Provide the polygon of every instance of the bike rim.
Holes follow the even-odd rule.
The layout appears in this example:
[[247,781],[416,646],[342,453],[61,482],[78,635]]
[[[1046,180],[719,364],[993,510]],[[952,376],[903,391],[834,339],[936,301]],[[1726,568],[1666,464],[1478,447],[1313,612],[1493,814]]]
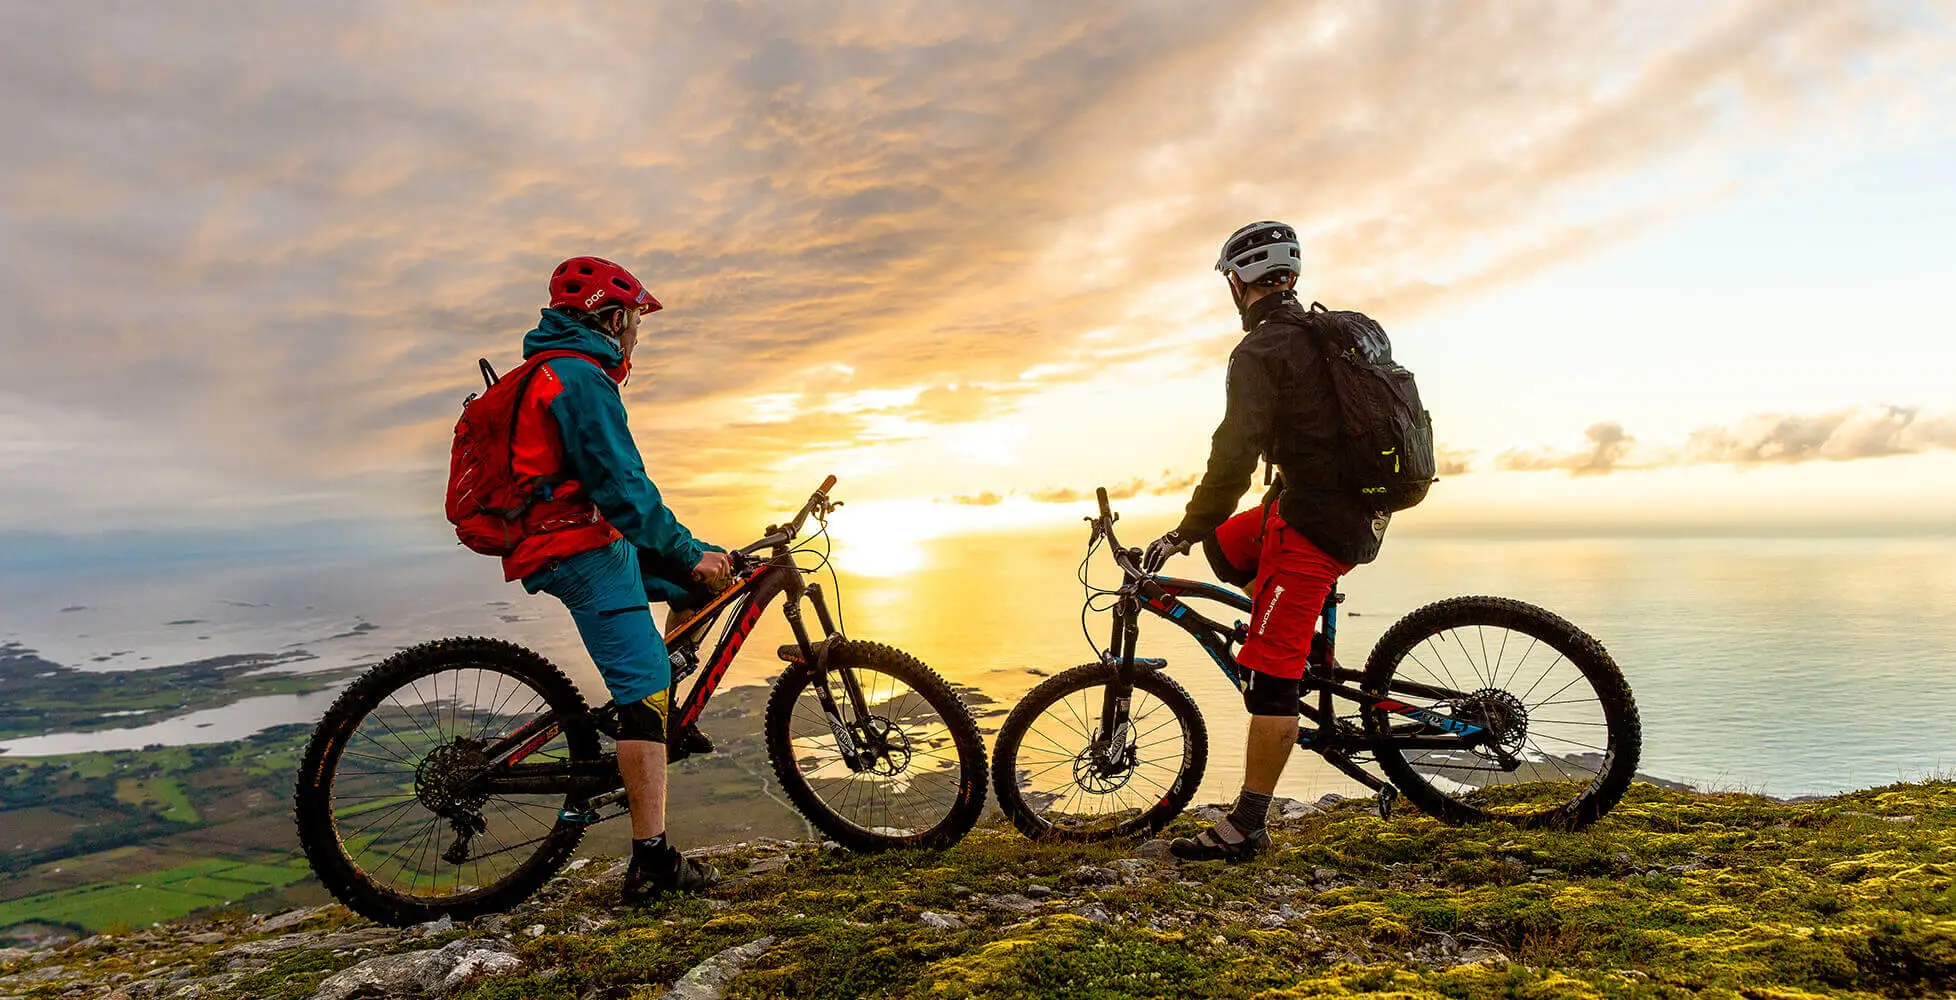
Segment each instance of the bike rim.
[[952,730],[941,712],[922,693],[900,677],[871,668],[851,667],[863,697],[869,720],[855,719],[837,669],[828,672],[828,687],[840,712],[850,721],[850,745],[870,751],[857,754],[857,765],[853,767],[819,700],[820,680],[811,678],[796,699],[788,720],[788,747],[792,765],[812,794],[837,818],[865,832],[882,837],[919,837],[938,827],[955,812],[964,790],[963,761]]
[[[1525,816],[1567,800],[1573,787],[1581,794],[1601,783],[1614,757],[1615,741],[1602,694],[1568,651],[1547,639],[1501,625],[1478,624],[1445,628],[1415,645],[1402,656],[1394,677],[1409,682],[1440,685],[1467,694],[1464,698],[1419,697],[1394,684],[1392,693],[1397,699],[1484,727],[1493,737],[1492,743],[1471,748],[1396,748],[1401,759],[1434,789],[1492,815]],[[1383,716],[1391,734],[1434,733],[1407,717],[1388,713]]]
[[1137,820],[1168,799],[1190,762],[1188,726],[1171,706],[1141,688],[1132,689],[1127,729],[1106,745],[1096,745],[1103,715],[1104,691],[1098,685],[1066,693],[1043,708],[1024,730],[1014,760],[1014,778],[1021,802],[1054,832],[1087,836],[1110,833]]
[[[336,833],[347,859],[377,887],[401,896],[426,901],[449,901],[489,889],[517,872],[535,855],[534,844],[552,833],[565,800],[562,794],[482,794],[469,788],[467,778],[488,764],[480,749],[550,709],[546,696],[528,681],[493,667],[466,665],[436,670],[400,685],[369,708],[343,744],[335,762],[330,801]],[[572,756],[560,732],[523,760],[527,763],[565,762]]]

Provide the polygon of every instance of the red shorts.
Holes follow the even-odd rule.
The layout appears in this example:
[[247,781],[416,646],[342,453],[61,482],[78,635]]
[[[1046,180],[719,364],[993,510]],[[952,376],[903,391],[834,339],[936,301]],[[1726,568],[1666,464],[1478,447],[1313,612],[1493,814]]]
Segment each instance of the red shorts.
[[1356,568],[1331,557],[1287,525],[1277,510],[1258,507],[1236,514],[1217,529],[1217,541],[1227,562],[1256,576],[1248,589],[1254,601],[1248,638],[1237,658],[1245,668],[1280,678],[1295,679],[1303,677],[1320,613],[1338,578]]

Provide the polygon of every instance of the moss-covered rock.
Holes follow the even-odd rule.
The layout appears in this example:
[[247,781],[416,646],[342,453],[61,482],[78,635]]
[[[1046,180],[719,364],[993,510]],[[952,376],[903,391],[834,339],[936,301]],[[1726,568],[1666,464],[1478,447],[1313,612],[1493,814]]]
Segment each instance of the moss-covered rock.
[[713,955],[769,938],[731,981],[728,996],[761,998],[1254,997],[1540,998],[1946,996],[1956,982],[1956,784],[1930,781],[1799,803],[1637,786],[1611,816],[1584,833],[1445,826],[1415,814],[1382,821],[1356,801],[1279,825],[1273,853],[1245,866],[1178,866],[1135,856],[1135,845],[1055,846],[1030,843],[1003,827],[983,826],[956,850],[933,854],[846,855],[809,844],[764,843],[721,850],[717,863],[735,877],[711,894],[636,911],[618,908],[602,863],[555,881],[518,911],[453,928],[374,929],[337,908],[275,921],[237,916],[88,939],[56,952],[10,953],[0,971],[0,995],[166,997],[196,986],[195,996],[276,1000],[309,996],[329,976],[380,955],[434,949],[457,939],[497,940],[518,958],[452,995],[474,999],[654,997]]

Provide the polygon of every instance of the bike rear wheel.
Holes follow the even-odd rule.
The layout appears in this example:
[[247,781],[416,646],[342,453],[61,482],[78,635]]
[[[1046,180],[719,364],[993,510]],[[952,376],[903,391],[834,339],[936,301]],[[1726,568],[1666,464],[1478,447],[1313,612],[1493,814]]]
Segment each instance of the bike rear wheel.
[[485,794],[471,782],[493,763],[484,752],[500,737],[548,713],[569,723],[523,759],[532,764],[596,761],[600,749],[580,695],[559,669],[529,649],[489,638],[456,638],[429,642],[397,653],[348,686],[323,718],[309,744],[295,787],[296,823],[301,844],[320,881],[350,909],[378,922],[403,926],[447,916],[462,918],[508,909],[531,894],[568,861],[586,826],[561,815],[582,801],[565,793]]
[[[1447,736],[1439,729],[1384,709],[1366,710],[1365,721],[1380,767],[1403,794],[1423,812],[1450,823],[1502,820],[1529,828],[1578,829],[1597,820],[1620,800],[1635,774],[1642,746],[1637,706],[1618,666],[1598,641],[1559,616],[1524,602],[1494,597],[1460,597],[1422,607],[1395,624],[1378,640],[1361,681],[1365,691],[1475,725],[1486,733],[1471,747],[1419,748],[1400,742],[1401,738]],[[1440,698],[1422,688],[1444,688],[1459,694]]]
[[[819,697],[824,680],[811,665],[795,661],[777,678],[767,706],[766,733],[772,764],[782,788],[803,816],[830,838],[854,851],[950,847],[968,833],[983,811],[985,788],[984,746],[971,712],[953,689],[926,665],[897,649],[870,642],[833,641],[824,662],[825,681],[847,734],[838,734]],[[858,717],[842,681],[843,670],[852,673],[862,694],[868,717]]]
[[1016,706],[1001,727],[994,750],[992,778],[1000,806],[1024,835],[1038,839],[1085,842],[1149,835],[1161,829],[1190,804],[1206,768],[1207,726],[1189,695],[1176,681],[1155,670],[1136,672],[1125,729],[1117,730],[1116,745],[1102,744],[1098,738],[1104,713],[1105,688],[1119,676],[1116,664],[1091,663],[1069,669],[1041,683]]

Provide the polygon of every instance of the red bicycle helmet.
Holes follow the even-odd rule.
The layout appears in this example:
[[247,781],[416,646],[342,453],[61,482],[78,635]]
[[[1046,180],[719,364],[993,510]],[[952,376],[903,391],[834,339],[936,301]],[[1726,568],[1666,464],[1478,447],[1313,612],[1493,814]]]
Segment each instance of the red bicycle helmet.
[[627,269],[613,262],[592,256],[582,256],[567,259],[554,270],[550,283],[550,308],[572,308],[592,312],[613,305],[635,308],[642,313],[658,311],[663,306]]

